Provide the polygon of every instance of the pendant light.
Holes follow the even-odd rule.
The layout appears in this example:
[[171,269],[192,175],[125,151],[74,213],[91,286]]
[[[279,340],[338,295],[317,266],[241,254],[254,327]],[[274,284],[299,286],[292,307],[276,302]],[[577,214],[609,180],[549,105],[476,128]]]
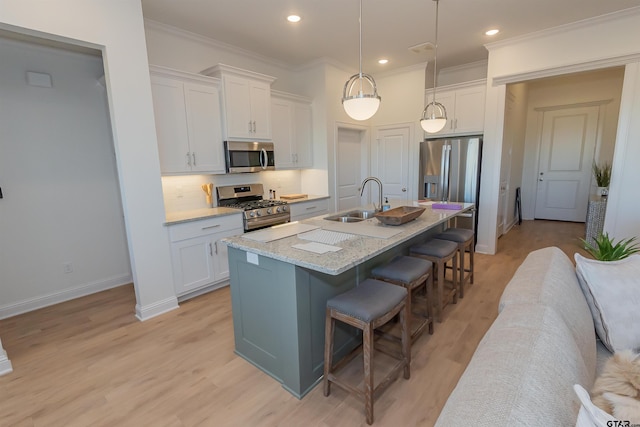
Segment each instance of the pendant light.
[[434,73],[433,96],[433,101],[427,104],[423,112],[420,122],[421,126],[426,133],[435,133],[441,131],[447,123],[447,114],[444,105],[436,101],[437,69],[437,58],[438,36],[438,10],[439,0],[433,0],[436,4],[435,36],[434,55]]
[[[342,104],[345,111],[350,117],[356,120],[366,120],[372,117],[377,111],[380,104],[381,98],[377,93],[377,88],[373,77],[367,74],[362,74],[362,0],[360,0],[359,35],[359,73],[352,76],[346,83],[343,90]],[[369,87],[373,93],[364,93],[364,86]]]

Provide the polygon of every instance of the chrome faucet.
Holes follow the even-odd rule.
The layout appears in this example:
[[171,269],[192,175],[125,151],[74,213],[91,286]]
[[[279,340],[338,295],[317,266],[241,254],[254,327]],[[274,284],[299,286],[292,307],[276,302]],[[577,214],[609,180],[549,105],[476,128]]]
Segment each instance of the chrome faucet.
[[377,208],[374,202],[373,204],[375,212],[379,212],[382,211],[383,200],[383,193],[382,184],[380,180],[378,178],[374,177],[368,177],[363,180],[363,181],[361,185],[361,197],[362,197],[366,183],[370,181],[376,181],[379,187],[379,204]]

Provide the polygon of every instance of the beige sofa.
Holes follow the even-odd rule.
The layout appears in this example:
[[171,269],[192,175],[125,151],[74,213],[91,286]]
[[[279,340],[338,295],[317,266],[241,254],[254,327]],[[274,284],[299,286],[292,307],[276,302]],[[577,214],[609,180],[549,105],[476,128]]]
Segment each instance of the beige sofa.
[[481,341],[468,366],[446,403],[435,426],[575,426],[580,404],[572,388],[576,382],[589,390],[593,384],[598,368],[609,354],[602,344],[597,345],[594,325],[590,311],[577,279],[573,263],[559,248],[551,247],[531,252],[516,272],[504,291],[499,304],[499,315]]

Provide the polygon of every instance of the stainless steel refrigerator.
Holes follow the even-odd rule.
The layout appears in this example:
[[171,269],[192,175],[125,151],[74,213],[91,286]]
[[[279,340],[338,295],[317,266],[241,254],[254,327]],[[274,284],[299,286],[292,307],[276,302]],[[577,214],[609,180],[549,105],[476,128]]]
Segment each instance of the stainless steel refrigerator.
[[480,176],[482,149],[482,135],[457,137],[424,140],[420,143],[419,186],[419,199],[428,199],[440,201],[474,203],[476,204],[476,214],[458,219],[457,227],[476,229],[480,183]]

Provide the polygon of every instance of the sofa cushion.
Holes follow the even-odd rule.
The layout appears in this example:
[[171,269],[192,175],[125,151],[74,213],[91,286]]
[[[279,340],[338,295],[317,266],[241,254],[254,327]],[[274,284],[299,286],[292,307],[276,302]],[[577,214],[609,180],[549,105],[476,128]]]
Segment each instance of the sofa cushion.
[[470,362],[444,407],[437,421],[436,426],[448,427],[455,425],[490,426],[516,426],[575,425],[580,404],[572,388],[575,383],[591,386],[593,379],[594,366],[587,366],[569,328],[558,313],[549,307],[538,304],[508,304],[503,310],[480,343]]
[[574,339],[579,347],[588,366],[595,366],[596,352],[594,326],[590,310],[577,279],[574,266],[569,258],[563,251],[556,247],[547,247],[530,253],[518,269],[502,294],[499,305],[499,311],[512,304],[541,304],[553,308],[562,318],[571,331]]
[[640,347],[640,293],[640,255],[632,255],[620,261],[599,261],[583,257],[575,253],[577,275],[591,312],[598,335],[607,348],[612,352],[638,348]]

